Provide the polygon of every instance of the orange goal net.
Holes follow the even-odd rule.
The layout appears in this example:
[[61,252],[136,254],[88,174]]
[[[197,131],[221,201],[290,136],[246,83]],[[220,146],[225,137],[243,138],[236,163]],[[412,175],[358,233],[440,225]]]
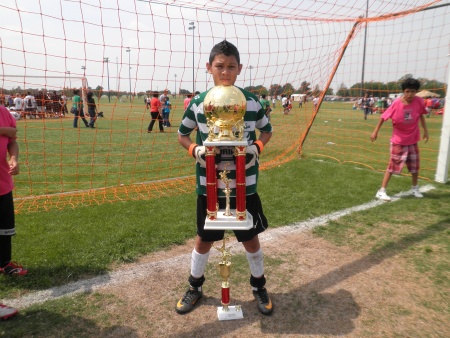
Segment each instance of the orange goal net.
[[[173,195],[192,191],[195,185],[193,161],[177,141],[177,130],[183,114],[183,100],[189,93],[205,91],[214,85],[205,67],[212,46],[226,38],[239,48],[243,68],[235,85],[261,95],[266,94],[272,105],[271,123],[274,127],[274,135],[261,158],[262,168],[267,169],[303,156],[384,171],[387,163],[390,129],[386,126],[375,143],[370,142],[370,136],[383,108],[401,94],[400,84],[405,78],[415,77],[422,83],[423,95],[433,100],[433,108],[427,122],[432,136],[428,144],[421,144],[422,179],[434,179],[447,83],[450,6],[444,1],[398,0],[388,1],[326,1],[222,0],[218,1],[68,0],[43,1],[7,0],[0,3],[0,103],[20,113],[21,119],[17,121],[21,174],[15,177],[15,212],[36,211]],[[169,121],[163,133],[147,130],[151,117],[145,100],[153,90],[163,94],[165,89],[172,105]],[[84,121],[71,113],[74,92],[77,88],[86,103],[86,94],[91,91],[97,107],[94,128],[85,127]],[[365,119],[358,102],[366,92],[374,100],[371,114]],[[289,99],[292,108],[286,112],[281,105],[283,96]],[[17,107],[13,99],[18,96],[24,100],[22,107]],[[34,97],[29,107],[25,100],[28,95]]]

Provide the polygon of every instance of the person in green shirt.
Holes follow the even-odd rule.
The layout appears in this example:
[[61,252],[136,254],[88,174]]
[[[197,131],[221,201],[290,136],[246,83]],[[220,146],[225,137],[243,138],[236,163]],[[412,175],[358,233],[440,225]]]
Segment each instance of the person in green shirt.
[[[259,155],[272,137],[272,127],[266,115],[265,109],[254,94],[238,87],[246,99],[246,111],[244,117],[245,124],[244,139],[248,141],[246,160],[246,209],[253,217],[254,227],[249,230],[233,230],[237,240],[243,244],[250,269],[250,284],[260,312],[265,315],[270,315],[273,310],[273,304],[265,287],[266,281],[264,274],[263,254],[258,235],[267,229],[268,222],[263,212],[261,200],[257,192],[257,186],[259,167]],[[203,143],[207,138],[209,130],[207,124],[207,120],[203,109],[204,101],[208,91],[195,95],[190,102],[184,113],[178,132],[178,142],[196,159],[197,203],[197,235],[195,245],[192,252],[191,271],[189,278],[189,289],[177,303],[175,308],[178,314],[183,314],[191,311],[202,297],[202,286],[205,280],[204,273],[213,242],[223,240],[224,230],[204,230],[207,213],[206,198],[206,179],[205,150]],[[215,86],[233,86],[242,69],[238,48],[225,40],[213,46],[206,68],[213,78]],[[217,165],[217,172],[229,168],[231,209],[236,200],[235,166],[232,147],[221,147],[220,161]],[[223,189],[218,189],[219,206],[224,208],[226,199],[224,195]],[[191,138],[191,134],[196,130],[195,143]]]
[[86,127],[90,127],[85,117],[83,110],[83,105],[82,100],[80,96],[80,90],[77,89],[73,91],[74,95],[72,99],[73,104],[71,109],[71,113],[74,114],[74,118],[73,125],[74,128],[78,128],[78,120],[80,116]]

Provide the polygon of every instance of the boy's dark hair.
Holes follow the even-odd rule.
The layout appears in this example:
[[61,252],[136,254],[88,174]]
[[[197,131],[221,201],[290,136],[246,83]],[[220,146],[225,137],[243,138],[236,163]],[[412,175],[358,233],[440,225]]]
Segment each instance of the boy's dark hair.
[[88,99],[92,98],[94,94],[93,95],[93,91],[92,93],[91,91],[87,93],[87,97]]
[[158,91],[154,91],[152,95],[152,97],[158,98],[159,94]]
[[216,56],[222,54],[228,56],[235,56],[236,59],[238,64],[240,64],[240,57],[239,52],[236,46],[226,40],[223,40],[223,41],[215,45],[212,49],[210,53],[209,62],[209,64],[212,64]]
[[263,94],[261,95],[262,99],[266,99],[266,94]]
[[73,91],[74,96],[75,95],[79,95],[80,91],[77,89]]
[[187,94],[187,98],[192,98],[192,94]]
[[411,78],[407,78],[409,79],[404,80],[402,84],[401,85],[402,91],[406,90],[407,89],[413,89],[418,91],[421,85],[419,81],[417,79]]

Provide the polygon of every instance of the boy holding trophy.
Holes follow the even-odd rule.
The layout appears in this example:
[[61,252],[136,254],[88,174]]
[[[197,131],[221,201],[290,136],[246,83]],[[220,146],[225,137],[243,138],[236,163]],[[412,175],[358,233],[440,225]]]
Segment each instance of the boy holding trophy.
[[[272,127],[256,95],[239,88],[233,86],[242,69],[239,52],[235,46],[228,41],[224,40],[213,47],[206,68],[213,78],[215,86],[220,86],[241,92],[245,98],[243,120],[241,131],[243,140],[247,141],[245,157],[245,204],[247,212],[253,217],[253,227],[248,230],[233,230],[237,240],[243,244],[251,271],[250,282],[259,311],[268,316],[273,312],[273,305],[265,287],[266,280],[264,275],[263,254],[259,241],[258,234],[264,231],[268,226],[267,220],[263,213],[261,201],[257,192],[258,169],[259,165],[258,160],[260,154],[272,135]],[[207,187],[205,154],[206,150],[203,143],[211,137],[211,120],[206,117],[204,103],[208,90],[194,97],[185,111],[178,133],[178,139],[180,143],[196,160],[197,224],[197,234],[195,246],[192,252],[191,269],[189,279],[190,287],[176,305],[176,311],[181,314],[191,311],[202,296],[202,286],[205,280],[204,274],[210,251],[215,241],[223,240],[225,230],[205,230],[205,218],[212,218],[207,206]],[[218,179],[217,202],[219,208],[227,207],[236,208],[236,159],[233,147],[224,147],[216,148],[215,162],[217,166],[216,177],[225,171],[227,175],[226,189],[222,190]],[[198,127],[195,143],[191,140],[190,134]],[[256,139],[256,128],[260,131],[259,139]],[[226,199],[223,191],[229,189]]]

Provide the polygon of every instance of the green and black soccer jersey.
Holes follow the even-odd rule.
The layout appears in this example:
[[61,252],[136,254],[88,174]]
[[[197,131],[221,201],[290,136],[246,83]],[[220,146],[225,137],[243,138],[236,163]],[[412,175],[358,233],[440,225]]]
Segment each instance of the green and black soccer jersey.
[[[247,104],[246,111],[244,118],[245,127],[244,132],[244,138],[250,146],[257,139],[256,130],[263,132],[272,132],[272,127],[265,113],[265,110],[254,94],[239,88],[245,96]],[[195,142],[200,145],[207,139],[209,131],[203,109],[203,102],[208,90],[194,97],[191,101],[184,114],[178,133],[182,135],[189,135],[197,126],[198,128]],[[234,147],[221,147],[221,161],[217,166],[217,177],[220,172],[224,170],[227,163],[228,163],[227,169],[231,172],[227,176],[231,181],[228,186],[232,189],[231,196],[235,198],[235,189],[236,187],[235,178]],[[257,161],[254,165],[246,170],[246,194],[248,195],[256,193],[259,164]],[[196,191],[198,195],[206,195],[206,169],[202,167],[197,162],[196,167]],[[220,179],[217,181],[218,187],[218,194],[220,198],[226,195],[221,191],[225,188],[225,184]]]

